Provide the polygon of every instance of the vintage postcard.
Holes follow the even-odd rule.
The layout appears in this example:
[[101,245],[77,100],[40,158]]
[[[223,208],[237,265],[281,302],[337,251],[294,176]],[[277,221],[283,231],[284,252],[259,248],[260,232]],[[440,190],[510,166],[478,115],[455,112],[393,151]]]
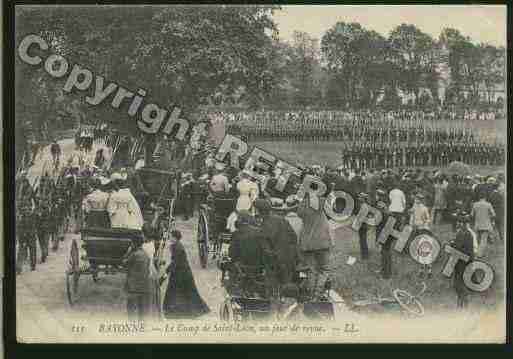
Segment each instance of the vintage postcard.
[[506,339],[506,70],[506,6],[463,5],[453,6],[220,5],[15,6],[15,119],[15,164],[16,246],[15,250],[16,338],[20,343],[505,343]]

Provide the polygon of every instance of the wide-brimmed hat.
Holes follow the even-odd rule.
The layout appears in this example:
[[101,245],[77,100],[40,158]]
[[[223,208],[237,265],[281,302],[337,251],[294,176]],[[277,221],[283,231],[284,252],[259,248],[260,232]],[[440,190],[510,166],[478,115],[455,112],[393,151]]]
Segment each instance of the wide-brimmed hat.
[[119,172],[115,172],[111,174],[110,179],[112,181],[119,180],[123,180],[123,177]]
[[110,179],[103,176],[97,178],[99,179],[101,185],[104,186],[110,183]]
[[215,165],[215,169],[219,171],[221,171],[225,169],[226,168],[226,164],[225,164],[221,162],[217,162]]
[[467,223],[471,222],[471,217],[469,213],[465,211],[460,211],[456,213],[453,216],[457,222],[460,222]]
[[248,177],[253,178],[254,175],[253,175],[252,171],[248,170],[249,169],[245,169],[241,171],[239,175],[241,177]]
[[357,197],[362,200],[368,199],[369,197],[369,195],[367,193],[361,192],[359,193],[358,193]]
[[270,198],[270,203],[272,210],[279,211],[288,211],[293,210],[297,208],[299,204],[299,200],[297,196],[293,195],[291,195],[284,200],[280,198]]
[[272,208],[271,204],[268,200],[264,199],[256,199],[254,203],[254,207],[259,211],[264,213],[268,213]]
[[376,207],[380,209],[386,209],[388,207],[386,203],[382,201],[378,201],[376,204]]

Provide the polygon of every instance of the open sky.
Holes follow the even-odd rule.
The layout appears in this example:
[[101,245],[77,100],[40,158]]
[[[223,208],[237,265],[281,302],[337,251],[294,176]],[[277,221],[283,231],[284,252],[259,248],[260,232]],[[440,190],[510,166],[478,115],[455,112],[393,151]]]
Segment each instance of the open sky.
[[437,39],[442,29],[446,27],[451,27],[459,30],[464,35],[477,42],[486,42],[496,46],[506,46],[507,41],[506,32],[507,21],[506,14],[506,6],[498,5],[419,5],[415,6],[385,5],[287,5],[275,13],[274,17],[283,40],[289,41],[294,30],[304,31],[320,40],[326,31],[338,22],[357,22],[367,29],[376,31],[386,37],[395,26],[403,23],[414,24],[422,31]]

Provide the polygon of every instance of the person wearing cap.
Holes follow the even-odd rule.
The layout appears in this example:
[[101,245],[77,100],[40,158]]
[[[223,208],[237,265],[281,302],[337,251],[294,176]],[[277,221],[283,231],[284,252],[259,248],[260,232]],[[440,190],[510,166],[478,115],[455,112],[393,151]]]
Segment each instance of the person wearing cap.
[[321,295],[325,284],[328,280],[331,272],[330,263],[330,257],[333,244],[329,228],[328,218],[323,210],[325,201],[325,198],[318,198],[318,209],[313,208],[309,205],[312,200],[308,191],[298,209],[297,214],[303,221],[304,226],[300,236],[298,245],[301,255],[302,265],[308,267],[314,274],[312,289],[316,296]]
[[497,230],[498,236],[501,241],[503,240],[504,230],[504,221],[505,213],[504,211],[505,197],[504,193],[499,190],[497,183],[492,191],[489,195],[489,201],[494,209],[496,214],[495,219],[495,225]]
[[36,214],[36,231],[41,252],[41,263],[45,263],[47,259],[48,255],[49,244],[50,238],[50,231],[52,227],[52,223],[54,219],[51,216],[51,209],[49,201],[42,201],[37,207]]
[[59,162],[62,151],[60,146],[55,139],[52,139],[52,143],[50,147],[50,150],[52,157],[53,162],[57,168]]
[[[390,279],[392,272],[392,267],[393,263],[392,258],[392,250],[391,250],[393,239],[389,236],[384,244],[381,244],[380,248],[381,256],[381,274],[384,279]],[[381,211],[383,217],[382,218],[381,222],[378,223],[376,227],[376,238],[378,238],[381,232],[384,228],[390,216],[394,216],[394,214],[389,211],[386,203],[382,201],[378,201],[376,205],[377,209]],[[394,225],[395,229],[399,228],[400,224],[399,220],[396,217],[396,224]]]
[[446,194],[448,183],[440,176],[435,177],[434,190],[434,200],[433,204],[432,213],[433,224],[436,225],[440,224],[443,211],[445,211],[447,207],[447,201]]
[[493,225],[492,223],[496,215],[495,211],[493,207],[487,200],[487,194],[484,190],[478,194],[479,200],[472,205],[471,215],[474,220],[474,229],[476,229],[479,246],[478,253],[478,257],[485,257],[488,239],[490,233],[493,229]]
[[456,263],[453,274],[453,286],[457,295],[457,308],[466,308],[468,304],[468,290],[463,280],[463,276],[467,263],[472,262],[474,258],[474,250],[473,237],[468,228],[468,222],[470,221],[470,217],[466,212],[460,211],[455,215],[455,219],[457,230],[455,238],[451,243],[451,246],[463,253],[469,257],[469,261],[467,262],[461,260]]
[[22,198],[21,202],[16,211],[16,231],[18,242],[18,253],[16,263],[16,273],[21,274],[28,254],[29,254],[31,270],[36,271],[36,252],[37,248],[36,239],[36,233],[35,229],[37,220],[35,210],[35,203],[33,198]]
[[82,202],[82,208],[85,215],[85,221],[88,227],[93,227],[110,228],[110,221],[108,213],[106,208],[109,195],[105,192],[101,190],[101,180],[96,178],[91,180],[91,184],[92,192],[85,197]]
[[129,229],[142,230],[144,220],[139,205],[127,186],[127,185],[120,173],[115,172],[111,176],[111,182],[113,187],[113,191],[109,198],[107,206],[107,210],[109,214],[112,228],[125,228]]
[[184,220],[186,221],[194,215],[193,210],[194,210],[193,193],[193,188],[194,182],[193,178],[192,173],[188,172],[183,174],[182,175],[182,181],[180,184],[180,201],[182,205],[183,210]]
[[392,184],[392,188],[389,193],[389,198],[390,204],[388,209],[394,216],[397,219],[402,223],[405,210],[406,210],[406,197],[404,193],[400,188],[398,178]]
[[[369,227],[367,223],[363,222],[360,227],[358,231],[359,244],[360,248],[361,260],[369,260],[368,237],[368,231]],[[358,212],[361,205],[365,204],[369,204],[369,198],[368,194],[364,193],[358,193],[358,206]]]

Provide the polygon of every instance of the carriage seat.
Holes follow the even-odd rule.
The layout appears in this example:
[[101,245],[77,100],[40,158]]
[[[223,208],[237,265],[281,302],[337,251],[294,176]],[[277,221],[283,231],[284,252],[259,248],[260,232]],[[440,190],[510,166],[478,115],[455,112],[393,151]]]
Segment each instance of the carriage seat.
[[107,237],[113,239],[143,239],[143,234],[142,230],[131,229],[123,228],[112,228],[92,227],[87,228],[83,228],[81,231],[83,238],[92,237]]
[[134,238],[142,239],[143,237],[142,231],[138,230],[119,228],[88,228],[81,231],[83,243],[83,248],[87,251],[87,256],[91,264],[98,265],[121,265],[127,252],[131,245]]
[[237,283],[233,283],[235,287],[237,287],[239,293],[244,297],[253,297],[268,298],[270,293],[267,279],[265,275],[265,269],[260,266],[243,265],[239,263],[232,263],[232,278]]

